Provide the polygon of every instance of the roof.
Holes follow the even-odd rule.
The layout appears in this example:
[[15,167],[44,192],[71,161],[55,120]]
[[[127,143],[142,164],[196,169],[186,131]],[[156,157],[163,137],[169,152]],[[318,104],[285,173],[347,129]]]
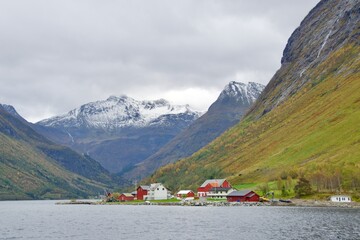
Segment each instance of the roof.
[[163,183],[153,183],[152,185],[151,183],[149,190],[153,190],[152,191],[159,187],[160,186],[164,187],[165,188],[162,184]]
[[150,190],[150,186],[146,185],[142,185],[138,186],[140,187],[144,190]]
[[132,195],[136,195],[137,193],[137,191],[135,191],[131,192]]
[[222,185],[226,179],[209,179],[205,181],[200,187],[204,187],[209,184],[210,184],[214,187],[218,187]]
[[132,194],[128,193],[124,193],[120,194],[123,195],[127,197],[134,197]]
[[249,193],[253,193],[249,196],[248,197],[254,196],[252,195],[256,194],[251,190],[242,190],[238,191],[234,191],[227,195],[228,196],[245,196],[249,194]]
[[194,191],[190,190],[180,190],[177,194],[184,195],[182,194],[187,194]]

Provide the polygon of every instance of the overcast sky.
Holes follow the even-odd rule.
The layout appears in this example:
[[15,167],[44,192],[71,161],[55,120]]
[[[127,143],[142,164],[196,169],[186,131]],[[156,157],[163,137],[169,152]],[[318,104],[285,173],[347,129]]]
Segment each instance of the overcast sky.
[[105,99],[112,95],[118,96],[124,94],[139,100],[148,100],[164,98],[175,104],[188,104],[197,110],[206,110],[217,97],[225,85],[231,81],[267,83],[280,66],[280,60],[288,38],[308,12],[317,4],[319,0],[151,0],[17,0],[0,1],[0,103],[13,105],[23,117],[33,122],[52,116],[62,114],[85,103]]

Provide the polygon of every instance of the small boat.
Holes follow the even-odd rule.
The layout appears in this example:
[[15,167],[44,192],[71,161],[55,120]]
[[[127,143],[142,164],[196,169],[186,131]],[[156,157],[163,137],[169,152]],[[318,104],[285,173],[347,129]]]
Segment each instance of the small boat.
[[287,203],[291,203],[293,202],[289,199],[279,199],[279,202]]

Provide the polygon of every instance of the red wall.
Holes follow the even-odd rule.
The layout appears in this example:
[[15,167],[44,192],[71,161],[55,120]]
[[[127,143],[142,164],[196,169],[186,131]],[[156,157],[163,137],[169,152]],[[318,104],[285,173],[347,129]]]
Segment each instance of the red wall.
[[[241,196],[231,196],[227,197],[227,201],[230,202],[259,202],[260,198],[259,195],[255,194],[251,197]],[[247,194],[249,195],[253,194],[251,193]]]
[[220,187],[226,188],[230,188],[232,186],[230,184],[226,179]]
[[133,201],[134,199],[133,195],[132,197],[128,197],[123,194],[119,196],[119,200],[122,201]]
[[[199,192],[209,192],[212,187],[213,189],[213,187],[210,183],[208,184],[204,187],[200,187],[196,190]],[[216,187],[230,188],[231,187],[230,183],[226,180],[225,180],[222,185]]]
[[137,199],[140,200],[144,200],[143,197],[143,196],[148,194],[148,191],[143,189],[139,186],[137,189]]
[[[191,191],[191,193],[190,191],[187,195],[186,193],[186,197],[195,197],[195,193]],[[180,198],[184,196],[180,194],[177,194],[177,197],[181,197]]]
[[199,187],[197,191],[200,192],[209,192],[212,187],[211,184],[208,184],[204,187]]
[[195,193],[191,191],[191,193],[190,191],[187,195],[187,197],[195,197]]

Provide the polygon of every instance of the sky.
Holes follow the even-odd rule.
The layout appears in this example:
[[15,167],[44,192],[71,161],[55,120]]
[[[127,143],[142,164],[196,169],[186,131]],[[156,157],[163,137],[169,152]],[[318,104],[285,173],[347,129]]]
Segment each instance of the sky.
[[214,102],[222,90],[230,81],[247,82],[252,81],[266,85],[279,67],[283,50],[290,36],[310,10],[317,4],[319,0],[177,0],[51,0],[14,0],[0,2],[0,103],[13,105],[22,116],[30,122],[35,122],[52,116],[63,114],[86,103],[106,99],[111,95],[116,96],[126,95],[138,100],[153,100],[163,98],[174,104],[188,104],[195,110],[204,111]]

